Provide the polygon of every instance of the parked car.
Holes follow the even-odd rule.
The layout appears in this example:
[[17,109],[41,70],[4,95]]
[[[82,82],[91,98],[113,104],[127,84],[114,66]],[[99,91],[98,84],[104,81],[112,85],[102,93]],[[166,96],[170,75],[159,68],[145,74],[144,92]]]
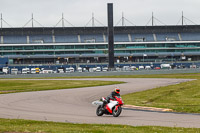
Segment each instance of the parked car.
[[89,72],[95,72],[96,70],[96,68],[89,68]]
[[139,66],[139,70],[145,69],[144,68],[144,66]]
[[145,66],[146,71],[147,70],[150,70],[151,68],[151,66]]
[[185,67],[185,65],[178,65],[177,68],[180,69],[184,69]]
[[69,68],[70,72],[74,72],[74,69],[75,68],[71,67]]
[[64,73],[64,69],[62,68],[60,68],[56,71],[58,71],[58,73]]
[[40,72],[40,68],[35,68],[36,72],[36,74],[39,74]]
[[161,65],[161,69],[170,69],[171,67],[171,65],[169,64],[161,64],[160,67]]
[[51,69],[43,69],[42,73],[46,74],[49,73],[53,73],[53,70]]
[[108,71],[108,67],[105,67],[101,70],[104,72]]
[[69,73],[74,72],[74,68],[72,67],[68,67],[70,68],[66,68],[65,72],[66,70],[66,73]]
[[195,65],[190,65],[190,68],[197,68],[197,66]]
[[155,67],[154,69],[158,70],[162,69],[160,67]]
[[30,73],[30,69],[28,68],[23,68],[22,70],[22,74],[29,74]]
[[88,72],[88,69],[87,68],[83,68],[82,71],[84,72]]
[[36,73],[36,69],[35,68],[31,68],[31,74],[35,74]]
[[137,67],[135,66],[131,66],[130,69],[132,71],[137,70]]
[[3,66],[2,71],[4,74],[8,74],[9,72],[9,68],[8,67],[4,67]]
[[11,74],[18,74],[18,69],[16,68],[12,68],[11,70]]
[[96,71],[95,69],[96,72],[101,72],[101,67],[96,67]]
[[130,67],[128,66],[123,66],[122,70],[125,71],[130,71]]
[[82,67],[78,67],[77,70],[79,72],[83,72],[83,71]]

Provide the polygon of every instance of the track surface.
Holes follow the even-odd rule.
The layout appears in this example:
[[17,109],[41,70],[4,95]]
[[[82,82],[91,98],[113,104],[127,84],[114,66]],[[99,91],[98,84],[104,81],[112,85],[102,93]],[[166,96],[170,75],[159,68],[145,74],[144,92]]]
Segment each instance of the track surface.
[[[96,111],[96,106],[92,105],[92,101],[100,99],[100,97],[109,95],[109,94],[113,89],[116,85],[110,85],[108,86],[92,87],[73,89],[56,90],[46,91],[30,92],[7,94],[0,94],[0,118],[25,119],[37,120],[50,121],[62,122],[81,123],[88,123],[111,124],[123,124],[136,126],[151,125],[162,126],[191,127],[195,127],[200,128],[200,115],[196,114],[167,113],[161,112],[153,112],[137,110],[132,110],[124,109],[119,117],[115,118],[111,116],[107,116],[97,117],[95,113]],[[133,92],[146,90],[161,86],[164,86],[172,84],[176,84],[181,82],[190,81],[186,79],[121,79],[112,79],[77,79],[80,80],[99,80],[124,81],[128,83],[118,85],[121,89],[121,94],[125,94]],[[68,79],[58,79],[61,80],[70,80]]]

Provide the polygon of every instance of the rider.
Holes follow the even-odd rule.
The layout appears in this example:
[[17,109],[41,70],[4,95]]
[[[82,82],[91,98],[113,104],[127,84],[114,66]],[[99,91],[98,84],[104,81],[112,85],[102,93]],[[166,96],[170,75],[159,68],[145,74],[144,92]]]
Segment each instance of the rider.
[[103,107],[108,103],[110,102],[110,99],[114,100],[115,98],[115,96],[120,96],[120,89],[119,88],[115,88],[113,92],[110,92],[112,93],[108,96],[107,97],[105,101],[103,101],[102,107]]

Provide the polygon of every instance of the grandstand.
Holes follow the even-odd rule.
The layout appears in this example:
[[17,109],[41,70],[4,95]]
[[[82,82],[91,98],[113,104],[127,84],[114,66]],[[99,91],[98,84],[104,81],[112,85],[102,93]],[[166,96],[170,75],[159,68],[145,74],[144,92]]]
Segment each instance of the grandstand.
[[[44,27],[40,28],[36,27],[30,28],[0,28],[0,56],[9,59],[9,64],[53,64],[58,63],[58,64],[81,63],[108,63],[108,44],[107,27]],[[132,63],[137,62],[148,62],[171,61],[200,61],[200,25],[183,25],[181,26],[120,26],[114,27],[114,38],[115,42],[114,46],[115,54],[115,62],[128,62]]]

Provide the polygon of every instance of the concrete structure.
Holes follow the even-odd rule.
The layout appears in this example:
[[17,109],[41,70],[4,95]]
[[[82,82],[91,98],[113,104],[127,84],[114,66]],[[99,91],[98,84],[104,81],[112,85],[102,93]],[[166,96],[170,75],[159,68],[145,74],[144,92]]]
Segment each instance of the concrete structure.
[[[61,64],[72,63],[108,63],[108,42],[107,27],[64,27],[58,28],[54,27],[38,28],[4,28],[0,29],[0,56],[3,57],[9,58],[9,64],[56,64],[63,63]],[[185,61],[200,61],[200,25],[188,25],[186,26],[124,26],[114,27],[115,30],[114,35],[114,62],[148,62]]]

